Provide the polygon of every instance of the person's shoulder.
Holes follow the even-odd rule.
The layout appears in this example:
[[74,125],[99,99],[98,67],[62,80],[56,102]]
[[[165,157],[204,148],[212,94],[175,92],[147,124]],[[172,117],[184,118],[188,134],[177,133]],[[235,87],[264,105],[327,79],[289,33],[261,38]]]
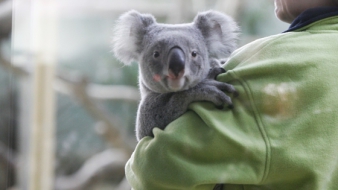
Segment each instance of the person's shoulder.
[[259,54],[261,58],[267,53],[276,48],[283,43],[285,38],[289,38],[290,33],[279,33],[281,34],[277,34],[257,39],[253,41],[242,46],[233,52],[229,58],[226,64],[226,70],[228,70],[234,67],[238,64],[247,59],[255,55]]
[[254,49],[260,49],[265,46],[276,42],[280,40],[282,38],[284,38],[290,35],[286,33],[281,33],[279,34],[271,35],[266,37],[260,38],[246,44],[237,49],[233,54],[240,53],[238,52],[246,51]]

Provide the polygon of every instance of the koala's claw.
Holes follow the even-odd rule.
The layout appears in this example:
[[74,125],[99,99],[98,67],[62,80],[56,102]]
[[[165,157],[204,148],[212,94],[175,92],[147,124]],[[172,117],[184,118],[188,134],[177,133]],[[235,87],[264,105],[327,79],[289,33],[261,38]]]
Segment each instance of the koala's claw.
[[233,86],[233,85],[226,83],[217,81],[213,81],[216,83],[214,85],[221,90],[226,92],[231,93],[235,96],[233,97],[237,97],[238,96],[238,92],[236,90]]
[[238,91],[236,90],[235,90],[232,92],[234,97],[238,97],[239,95]]
[[[229,84],[221,82],[220,83],[219,81],[220,85],[218,85],[218,89],[219,88],[223,91],[225,91],[229,93],[232,93],[234,97],[238,97],[239,95],[239,94],[233,86]],[[226,70],[220,67],[218,67],[210,69],[209,73],[207,78],[209,79],[213,79],[216,80],[216,78],[219,74],[227,72],[226,71]]]
[[228,107],[228,109],[233,109],[234,108],[233,104],[229,104]]
[[216,68],[211,68],[209,71],[207,78],[210,79],[216,79],[217,76],[222,73],[225,73],[226,71],[224,68],[220,67],[214,67]]
[[196,96],[200,97],[196,99],[198,99],[212,102],[218,109],[223,109],[224,105],[227,105],[231,107],[233,104],[231,99],[224,91],[233,93],[232,92],[235,90],[232,85],[214,80],[212,79],[207,79],[202,82],[196,87],[196,92],[195,96]]
[[223,104],[225,103],[229,106],[232,106],[233,105],[232,101],[230,97],[224,93],[223,93],[219,94],[219,95]]

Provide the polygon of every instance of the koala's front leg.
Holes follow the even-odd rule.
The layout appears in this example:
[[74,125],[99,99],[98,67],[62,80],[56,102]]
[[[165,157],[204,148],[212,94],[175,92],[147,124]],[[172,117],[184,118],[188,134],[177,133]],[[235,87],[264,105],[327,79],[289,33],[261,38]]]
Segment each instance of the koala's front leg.
[[136,130],[136,134],[137,140],[141,139],[145,136],[153,136],[152,129],[156,127],[163,129],[172,121],[177,118],[184,113],[187,108],[188,107],[184,105],[180,105],[185,101],[177,101],[177,96],[175,92],[171,93],[167,93],[163,94],[157,93],[149,93],[141,102],[138,110],[137,117]]
[[136,131],[136,135],[138,140],[139,140],[145,136],[153,136],[152,131],[153,128],[156,127],[163,129],[171,122],[176,119],[180,116],[187,111],[189,104],[196,101],[209,101],[213,103],[218,107],[223,107],[224,103],[232,107],[232,102],[230,97],[223,92],[236,93],[236,91],[232,85],[226,83],[220,82],[215,80],[216,76],[225,70],[221,68],[214,68],[210,70],[208,77],[192,88],[184,91],[163,94],[153,93],[148,94],[145,98],[141,103],[138,111]]
[[227,104],[229,108],[232,108],[232,102],[230,97],[226,94],[224,92],[232,93],[234,96],[238,96],[237,92],[233,86],[227,83],[217,81],[216,78],[220,73],[222,73],[226,72],[223,68],[219,67],[215,67],[215,68],[210,69],[207,78],[202,81],[194,87],[190,89],[186,92],[188,96],[190,96],[193,101],[208,101],[214,103],[217,107],[222,108],[224,104]]

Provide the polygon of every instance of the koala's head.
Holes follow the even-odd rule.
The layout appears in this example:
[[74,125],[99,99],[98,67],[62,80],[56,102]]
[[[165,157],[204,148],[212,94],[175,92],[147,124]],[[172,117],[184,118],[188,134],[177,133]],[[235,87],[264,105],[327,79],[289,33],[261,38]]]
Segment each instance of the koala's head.
[[140,71],[140,84],[152,91],[160,93],[164,93],[178,91],[187,89],[195,85],[205,78],[210,68],[210,58],[224,58],[229,56],[236,46],[237,30],[237,26],[231,17],[215,11],[202,12],[197,15],[192,23],[184,24],[163,24],[157,23],[154,17],[149,14],[141,14],[135,11],[129,11],[121,16],[118,20],[115,30],[113,41],[113,50],[116,57],[127,65],[134,61],[138,62]]

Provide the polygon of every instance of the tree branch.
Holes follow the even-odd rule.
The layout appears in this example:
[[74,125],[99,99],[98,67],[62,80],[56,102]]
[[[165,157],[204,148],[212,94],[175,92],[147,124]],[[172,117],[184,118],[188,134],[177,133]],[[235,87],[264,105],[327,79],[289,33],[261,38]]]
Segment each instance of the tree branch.
[[[106,99],[110,98],[106,95],[98,94],[94,90],[102,89],[98,91],[101,93],[102,91],[109,92],[111,100],[115,98],[131,101],[139,101],[139,94],[137,90],[130,87],[124,87],[120,86],[116,87],[112,86],[113,87],[102,87],[102,85],[95,85],[89,84],[85,76],[69,73],[64,72],[60,73],[59,71],[56,78],[55,89],[68,95],[75,97],[90,114],[96,119],[103,122],[111,135],[111,139],[110,141],[115,148],[122,148],[129,156],[132,152],[134,147],[123,138],[119,131],[117,120],[110,114],[101,106],[96,102],[94,97],[103,97]],[[15,74],[21,77],[26,77],[30,76],[31,72],[27,69],[17,66],[13,64],[7,60],[0,54],[0,64]],[[124,89],[128,91],[128,93],[134,93],[134,95],[126,96],[122,97],[123,92],[116,92],[115,89]]]
[[122,151],[109,149],[98,154],[87,160],[79,170],[75,173],[69,176],[61,176],[56,178],[55,183],[55,190],[80,190],[87,186],[91,183],[93,179],[103,173],[109,172],[115,175],[124,176],[124,166],[128,158],[126,156]]
[[71,85],[71,89],[73,93],[73,94],[77,99],[92,116],[98,120],[104,122],[107,127],[106,128],[106,129],[112,131],[109,133],[114,135],[111,137],[111,141],[116,148],[121,148],[126,151],[127,155],[131,155],[133,149],[126,140],[120,133],[116,123],[117,123],[117,119],[114,119],[113,116],[109,115],[105,110],[90,97],[88,96],[87,91],[88,82],[85,77],[83,77],[76,81],[72,82],[67,81],[69,86],[70,85]]
[[15,155],[13,151],[4,144],[1,141],[0,144],[0,160],[1,160],[7,165],[8,163],[10,167],[15,168],[17,167],[17,160]]
[[0,2],[0,39],[5,38],[6,38],[10,35],[12,26],[12,1],[8,0]]

